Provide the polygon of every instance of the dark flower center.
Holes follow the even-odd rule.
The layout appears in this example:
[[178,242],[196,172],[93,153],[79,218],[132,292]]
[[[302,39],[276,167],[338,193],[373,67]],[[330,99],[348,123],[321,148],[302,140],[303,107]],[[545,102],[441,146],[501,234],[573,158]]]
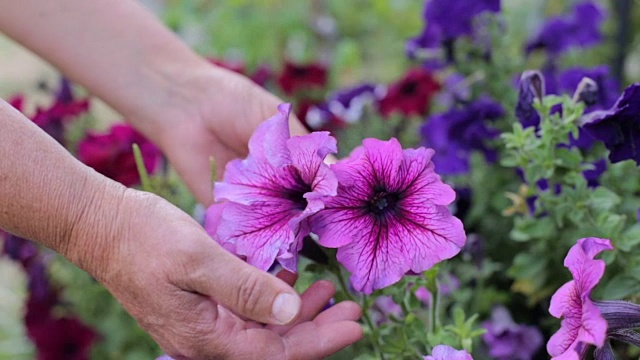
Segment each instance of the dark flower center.
[[413,81],[408,81],[410,82],[406,82],[400,87],[400,92],[405,95],[412,95],[416,92],[417,88],[417,82]]
[[374,195],[369,201],[367,206],[369,211],[377,216],[383,216],[390,213],[395,211],[400,197],[398,193],[390,193],[385,190],[379,190],[374,193]]
[[287,189],[283,192],[283,197],[288,200],[295,204],[297,209],[304,210],[307,206],[307,201],[304,197],[305,194],[313,191],[313,190],[310,184],[306,184],[305,182],[299,174],[296,171],[293,175],[295,179],[295,183],[291,188]]

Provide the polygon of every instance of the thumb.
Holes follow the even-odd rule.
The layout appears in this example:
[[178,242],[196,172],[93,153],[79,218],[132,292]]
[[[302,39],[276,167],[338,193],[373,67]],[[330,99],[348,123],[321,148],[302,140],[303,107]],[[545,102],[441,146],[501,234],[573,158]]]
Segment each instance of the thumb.
[[210,297],[238,315],[258,322],[279,325],[284,325],[293,322],[299,314],[301,306],[301,299],[292,287],[280,279],[250,265],[229,253],[216,244],[212,244],[211,251],[206,251],[198,265],[191,268],[199,269],[191,278],[190,289]]

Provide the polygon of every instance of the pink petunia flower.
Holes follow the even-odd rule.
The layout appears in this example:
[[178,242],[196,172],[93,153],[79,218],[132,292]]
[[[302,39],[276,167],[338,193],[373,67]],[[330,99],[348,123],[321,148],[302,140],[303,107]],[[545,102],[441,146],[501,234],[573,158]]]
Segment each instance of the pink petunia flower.
[[472,356],[464,350],[457,350],[449,346],[445,345],[438,345],[433,348],[432,355],[423,357],[424,360],[473,360]]
[[365,139],[362,146],[354,150],[349,157],[331,166],[339,180],[338,195],[325,201],[326,209],[311,218],[312,231],[317,234],[321,245],[338,249],[337,258],[352,274],[351,279],[354,289],[368,294],[377,289],[383,288],[396,282],[407,272],[421,273],[441,261],[456,256],[467,239],[461,221],[453,216],[447,207],[455,198],[455,190],[443,183],[435,171],[431,160],[434,150],[424,148],[403,150],[396,138],[386,141],[374,139]]
[[326,132],[317,132],[307,135],[290,137],[288,120],[291,109],[289,103],[278,106],[278,113],[259,126],[249,141],[249,156],[243,160],[234,160],[227,165],[223,181],[215,184],[214,195],[217,202],[207,210],[206,228],[210,235],[230,251],[246,259],[250,264],[266,271],[276,259],[288,271],[296,271],[297,253],[301,249],[303,238],[310,232],[307,218],[324,208],[324,197],[336,195],[337,179],[329,167],[322,162],[326,156],[337,151],[336,140]]
[[153,173],[162,159],[162,155],[159,149],[130,126],[126,124],[114,124],[108,133],[103,134],[91,132],[87,133],[86,137],[78,144],[77,157],[84,163],[98,172],[127,186],[132,186],[140,183],[140,178],[135,161],[132,147],[135,142],[140,147],[145,167],[149,173]]
[[592,344],[599,348],[603,346],[606,338],[607,324],[600,311],[590,298],[591,292],[599,282],[605,271],[605,264],[603,260],[595,260],[594,257],[603,251],[613,249],[610,240],[597,238],[585,238],[579,240],[569,251],[565,259],[564,264],[573,275],[573,280],[560,287],[552,297],[549,311],[551,315],[557,318],[564,317],[559,330],[551,338],[547,344],[547,352],[556,360],[578,360],[587,350],[587,344]]

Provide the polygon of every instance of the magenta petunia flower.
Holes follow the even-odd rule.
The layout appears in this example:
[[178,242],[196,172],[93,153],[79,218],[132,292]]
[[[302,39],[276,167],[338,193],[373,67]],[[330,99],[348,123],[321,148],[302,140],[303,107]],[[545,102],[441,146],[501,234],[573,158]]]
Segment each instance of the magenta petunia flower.
[[464,350],[457,350],[449,346],[445,345],[438,345],[433,348],[432,355],[423,357],[424,360],[473,360],[472,356]]
[[222,203],[215,204],[208,209],[206,227],[209,233],[228,250],[246,259],[251,264],[266,271],[276,259],[287,270],[296,271],[297,253],[301,249],[303,238],[310,233],[307,218],[324,208],[324,197],[336,195],[338,179],[323,161],[328,154],[337,152],[336,140],[326,132],[317,132],[307,135],[290,137],[288,122],[291,105],[285,104],[278,107],[278,114],[261,124],[249,141],[249,156],[243,160],[234,160],[227,165],[223,181],[215,184],[215,200]]
[[336,258],[352,273],[351,282],[356,290],[368,293],[395,283],[407,272],[421,273],[441,261],[455,256],[464,244],[466,237],[461,221],[453,216],[447,207],[455,198],[455,190],[443,183],[435,171],[431,160],[434,150],[424,148],[403,150],[396,138],[386,141],[374,139],[365,139],[362,146],[354,150],[349,157],[331,166],[339,180],[338,195],[325,201],[326,209],[312,217],[312,231],[317,234],[321,245],[338,249]]
[[162,158],[162,154],[159,149],[130,126],[126,124],[114,124],[108,133],[103,134],[91,132],[78,144],[77,157],[84,163],[98,172],[127,186],[132,186],[140,183],[140,178],[135,161],[132,147],[135,142],[140,147],[145,167],[149,173],[153,173],[158,166]]
[[573,280],[560,287],[552,297],[549,311],[551,315],[557,318],[565,317],[559,330],[551,338],[547,344],[547,351],[555,359],[561,360],[578,359],[586,350],[588,344],[592,344],[598,347],[603,347],[606,338],[607,324],[600,311],[590,298],[591,292],[599,282],[605,271],[605,264],[603,260],[595,260],[594,257],[603,251],[613,249],[610,240],[597,238],[585,238],[579,240],[569,251],[565,259],[564,264],[573,275]]

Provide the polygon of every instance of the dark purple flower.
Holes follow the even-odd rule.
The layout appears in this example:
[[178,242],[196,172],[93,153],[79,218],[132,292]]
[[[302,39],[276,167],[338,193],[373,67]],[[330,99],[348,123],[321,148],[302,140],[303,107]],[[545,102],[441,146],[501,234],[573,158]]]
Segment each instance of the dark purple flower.
[[132,186],[140,183],[140,177],[137,168],[132,147],[134,143],[139,145],[145,167],[149,173],[153,173],[160,163],[162,156],[160,150],[132,127],[126,124],[114,124],[107,133],[88,132],[78,145],[77,155],[80,160],[100,173],[127,186]]
[[594,45],[600,42],[602,36],[600,32],[600,27],[605,17],[605,12],[599,5],[593,2],[587,1],[575,6],[571,14],[557,16],[550,19],[545,23],[541,29],[527,44],[525,50],[527,54],[539,49],[544,49],[550,54],[555,56],[560,54],[572,47],[586,47]]
[[609,66],[601,65],[592,68],[576,67],[570,68],[562,72],[558,77],[558,87],[559,93],[569,94],[573,94],[576,90],[582,79],[586,77],[593,80],[597,86],[597,95],[592,104],[587,104],[588,106],[584,113],[591,112],[597,110],[607,109],[613,106],[619,95],[620,87],[618,83],[610,74]]
[[322,88],[326,86],[328,79],[328,72],[325,66],[317,63],[307,64],[297,64],[290,62],[286,62],[283,71],[277,78],[277,82],[286,95],[291,95],[300,90],[308,90]]
[[297,271],[297,256],[302,246],[303,238],[310,233],[308,217],[324,208],[324,197],[334,196],[338,185],[336,177],[323,160],[328,154],[336,152],[336,140],[326,132],[317,132],[302,136],[290,136],[288,122],[291,106],[283,103],[278,108],[278,113],[260,125],[249,140],[249,155],[246,159],[230,161],[227,165],[223,181],[215,184],[215,198],[218,203],[211,206],[207,211],[206,227],[209,234],[226,249],[235,254],[246,258],[247,262],[265,271],[277,260],[286,269],[293,272]]
[[534,107],[534,101],[541,101],[545,94],[545,78],[540,71],[532,70],[528,70],[523,73],[519,82],[519,87],[518,100],[515,111],[516,116],[524,127],[537,127],[540,122],[540,115]]
[[547,344],[547,352],[555,359],[576,359],[586,352],[588,343],[601,348],[605,343],[607,328],[607,323],[597,306],[591,299],[591,293],[602,277],[605,270],[605,261],[594,259],[601,251],[614,249],[609,239],[585,238],[579,240],[569,251],[565,259],[564,264],[573,275],[573,279],[559,288],[552,297],[549,311],[551,315],[557,318],[563,318],[560,329],[552,336]]
[[397,282],[408,272],[420,273],[430,268],[441,261],[455,256],[465,244],[466,236],[461,222],[451,214],[447,207],[455,200],[455,193],[451,187],[443,183],[435,172],[431,159],[435,151],[423,148],[403,150],[399,142],[393,138],[388,141],[365,139],[362,146],[354,150],[349,157],[331,166],[339,180],[338,195],[325,200],[326,208],[311,218],[311,230],[318,235],[320,245],[338,249],[337,258],[352,274],[351,279],[354,289],[368,294]]
[[454,60],[453,48],[454,42],[459,37],[472,35],[474,28],[474,19],[480,14],[486,12],[500,12],[500,0],[478,0],[474,1],[462,0],[432,0],[425,3],[424,18],[426,25],[420,35],[408,40],[406,44],[406,51],[408,56],[413,59],[418,58],[425,61],[425,65],[429,68],[438,68]]
[[46,318],[36,325],[28,328],[28,335],[38,349],[38,360],[86,360],[90,359],[90,351],[93,344],[97,339],[97,334],[90,328],[85,325],[79,320],[75,318]]
[[454,108],[445,113],[434,115],[428,118],[426,123],[422,126],[421,133],[424,145],[433,148],[436,152],[433,161],[438,171],[443,174],[459,174],[469,172],[469,158],[472,151],[481,151],[489,162],[495,161],[497,157],[495,150],[489,147],[488,141],[497,137],[498,131],[489,127],[487,123],[499,118],[505,114],[501,104],[487,98],[481,98],[462,108]]
[[533,326],[515,324],[508,310],[502,306],[498,306],[493,309],[491,319],[483,323],[483,327],[487,331],[483,336],[483,340],[488,347],[490,356],[497,360],[531,360],[543,343],[543,339],[542,334],[539,329]]
[[592,137],[603,142],[607,149],[610,151],[609,158],[612,163],[616,163],[628,159],[633,159],[638,164],[640,164],[640,84],[633,84],[625,90],[623,94],[609,110],[595,111],[586,115],[583,119],[582,124],[582,128]]
[[500,0],[476,0],[472,1],[466,0],[432,0],[427,2],[424,13],[424,18],[428,26],[433,26],[441,41],[453,40],[459,37],[472,34],[473,30],[473,21],[476,16],[484,12],[500,12]]
[[594,168],[589,170],[584,170],[583,175],[587,182],[588,186],[594,188],[599,186],[599,177],[606,171],[607,167],[607,163],[606,159],[600,159],[592,164]]
[[379,101],[379,109],[381,114],[386,117],[395,112],[408,116],[415,115],[426,115],[430,109],[431,100],[441,88],[440,84],[436,80],[431,72],[422,68],[412,68],[401,79],[389,86],[386,95]]

